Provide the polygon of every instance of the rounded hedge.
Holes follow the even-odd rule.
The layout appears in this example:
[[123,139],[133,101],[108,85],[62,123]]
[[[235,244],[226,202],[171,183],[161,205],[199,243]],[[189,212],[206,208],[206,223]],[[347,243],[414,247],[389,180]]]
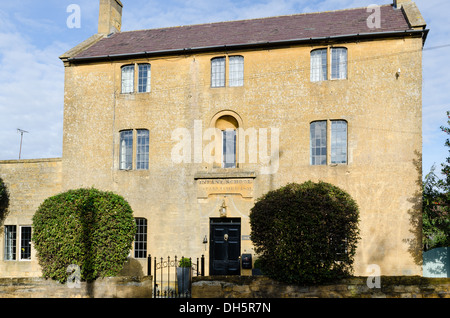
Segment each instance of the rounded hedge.
[[309,181],[302,184],[293,183],[274,191],[269,192],[256,202],[250,213],[251,237],[261,264],[261,269],[264,274],[278,281],[296,284],[319,284],[350,276],[359,235],[358,225],[359,217],[359,210],[357,204],[347,193],[335,186],[324,182],[314,183]]
[[64,283],[67,279],[69,274],[67,270],[70,265],[76,265],[80,267],[82,281],[92,281],[100,277],[116,276],[127,259],[136,231],[136,226],[133,216],[133,212],[130,206],[122,197],[111,192],[104,192],[94,189],[79,189],[66,192],[47,199],[40,206],[33,217],[33,239],[44,277],[54,279]]

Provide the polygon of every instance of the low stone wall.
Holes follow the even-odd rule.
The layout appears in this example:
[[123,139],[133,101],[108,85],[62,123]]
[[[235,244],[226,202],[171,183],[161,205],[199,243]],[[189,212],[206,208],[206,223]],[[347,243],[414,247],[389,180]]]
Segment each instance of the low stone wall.
[[143,277],[139,278],[133,277],[112,277],[108,278],[98,279],[92,283],[81,282],[79,286],[75,286],[71,288],[68,284],[62,284],[55,281],[42,278],[0,278],[0,298],[152,298],[152,277]]
[[192,297],[195,298],[450,298],[450,278],[426,278],[417,276],[407,277],[394,277],[384,276],[380,277],[380,288],[369,288],[367,282],[367,277],[356,277],[342,280],[332,285],[314,286],[294,286],[280,283],[263,276],[251,276],[247,277],[229,276],[224,276],[220,277],[194,277],[192,287]]

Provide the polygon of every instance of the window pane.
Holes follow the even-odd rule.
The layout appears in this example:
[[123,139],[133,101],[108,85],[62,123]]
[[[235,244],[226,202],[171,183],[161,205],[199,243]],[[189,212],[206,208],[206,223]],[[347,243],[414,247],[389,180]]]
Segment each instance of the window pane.
[[14,225],[7,225],[9,226],[5,226],[5,232],[4,255],[4,259],[7,260],[16,260],[16,226]]
[[315,122],[311,123],[310,127],[311,161],[311,165],[327,165],[327,137],[326,135],[327,125],[326,121]]
[[343,164],[347,163],[347,121],[332,121],[331,124],[331,163],[338,164]]
[[134,90],[134,65],[130,65],[122,67],[122,93],[132,93]]
[[211,87],[224,87],[225,85],[225,58],[215,58],[211,60]]
[[332,48],[331,51],[331,59],[332,79],[346,79],[347,77],[347,49],[345,48]]
[[311,52],[311,81],[315,82],[318,81],[322,81],[327,79],[327,49],[321,49],[319,50],[315,50]]
[[136,218],[135,220],[137,228],[136,234],[135,237],[134,252],[135,258],[145,258],[147,254],[147,220],[144,218]]
[[31,259],[31,227],[29,226],[23,226],[25,227],[21,227],[21,232],[20,253],[20,259],[23,260],[27,260]]
[[232,87],[243,86],[244,78],[244,57],[240,56],[231,56],[229,59],[229,86]]
[[120,134],[120,169],[123,170],[131,170],[132,168],[133,146],[133,133],[132,129],[127,131],[122,131]]
[[226,130],[222,132],[223,134],[223,168],[236,168],[236,130]]
[[136,165],[136,169],[141,170],[147,170],[149,167],[149,131],[147,130],[138,130],[137,133],[137,152]]
[[150,92],[151,74],[151,68],[150,64],[140,64],[139,67],[139,74],[138,81],[139,79],[138,88],[138,92],[141,93]]

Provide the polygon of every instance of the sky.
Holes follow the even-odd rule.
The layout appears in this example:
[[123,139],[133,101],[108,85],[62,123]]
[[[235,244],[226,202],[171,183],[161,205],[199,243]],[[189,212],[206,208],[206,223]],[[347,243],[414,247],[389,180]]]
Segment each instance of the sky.
[[[43,1],[29,0],[12,1],[0,0],[0,160],[18,160],[22,135],[17,130],[24,129],[21,153],[21,159],[33,159],[62,157],[64,90],[64,66],[58,57],[97,32],[99,0],[47,0]],[[392,4],[391,0],[225,0],[218,1],[203,0],[121,0],[124,5],[122,24],[122,31],[126,31],[235,20],[363,7],[373,4]],[[437,167],[437,172],[449,153],[444,144],[447,136],[439,127],[448,125],[446,112],[450,110],[450,30],[447,26],[450,12],[450,0],[415,0],[430,30],[423,54],[423,173],[427,174],[434,163]],[[73,4],[79,8],[79,25],[68,23],[74,15]]]

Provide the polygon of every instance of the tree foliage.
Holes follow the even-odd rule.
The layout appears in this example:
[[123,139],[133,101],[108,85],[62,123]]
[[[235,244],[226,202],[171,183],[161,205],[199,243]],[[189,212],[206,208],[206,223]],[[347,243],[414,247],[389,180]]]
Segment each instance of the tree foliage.
[[0,225],[2,225],[6,217],[8,211],[9,203],[9,194],[6,185],[3,181],[1,177],[0,179]]
[[356,247],[359,236],[358,224],[359,220],[359,210],[355,201],[345,192],[333,185],[324,182],[314,183],[310,181],[301,184],[290,184],[277,190],[271,191],[258,200],[250,212],[251,237],[261,263],[261,269],[265,275],[282,282],[300,284],[309,284],[322,283],[341,278],[351,275]]
[[[441,170],[442,178],[435,173],[436,166],[432,167],[430,172],[426,176],[423,183],[423,227],[423,250],[426,251],[434,248],[450,246],[450,150],[445,162],[441,164]],[[449,135],[450,133],[450,128],[442,126],[441,130]],[[450,147],[450,142],[448,138],[445,143],[445,147]],[[450,112],[447,112],[448,124],[450,124]]]
[[94,189],[79,189],[66,192],[47,199],[40,206],[33,217],[33,239],[44,277],[54,279],[64,283],[68,278],[67,268],[71,265],[78,265],[81,269],[81,279],[85,281],[92,281],[100,277],[115,276],[122,268],[130,251],[136,230],[136,226],[133,216],[133,211],[129,205],[122,197],[110,192],[104,192]]

